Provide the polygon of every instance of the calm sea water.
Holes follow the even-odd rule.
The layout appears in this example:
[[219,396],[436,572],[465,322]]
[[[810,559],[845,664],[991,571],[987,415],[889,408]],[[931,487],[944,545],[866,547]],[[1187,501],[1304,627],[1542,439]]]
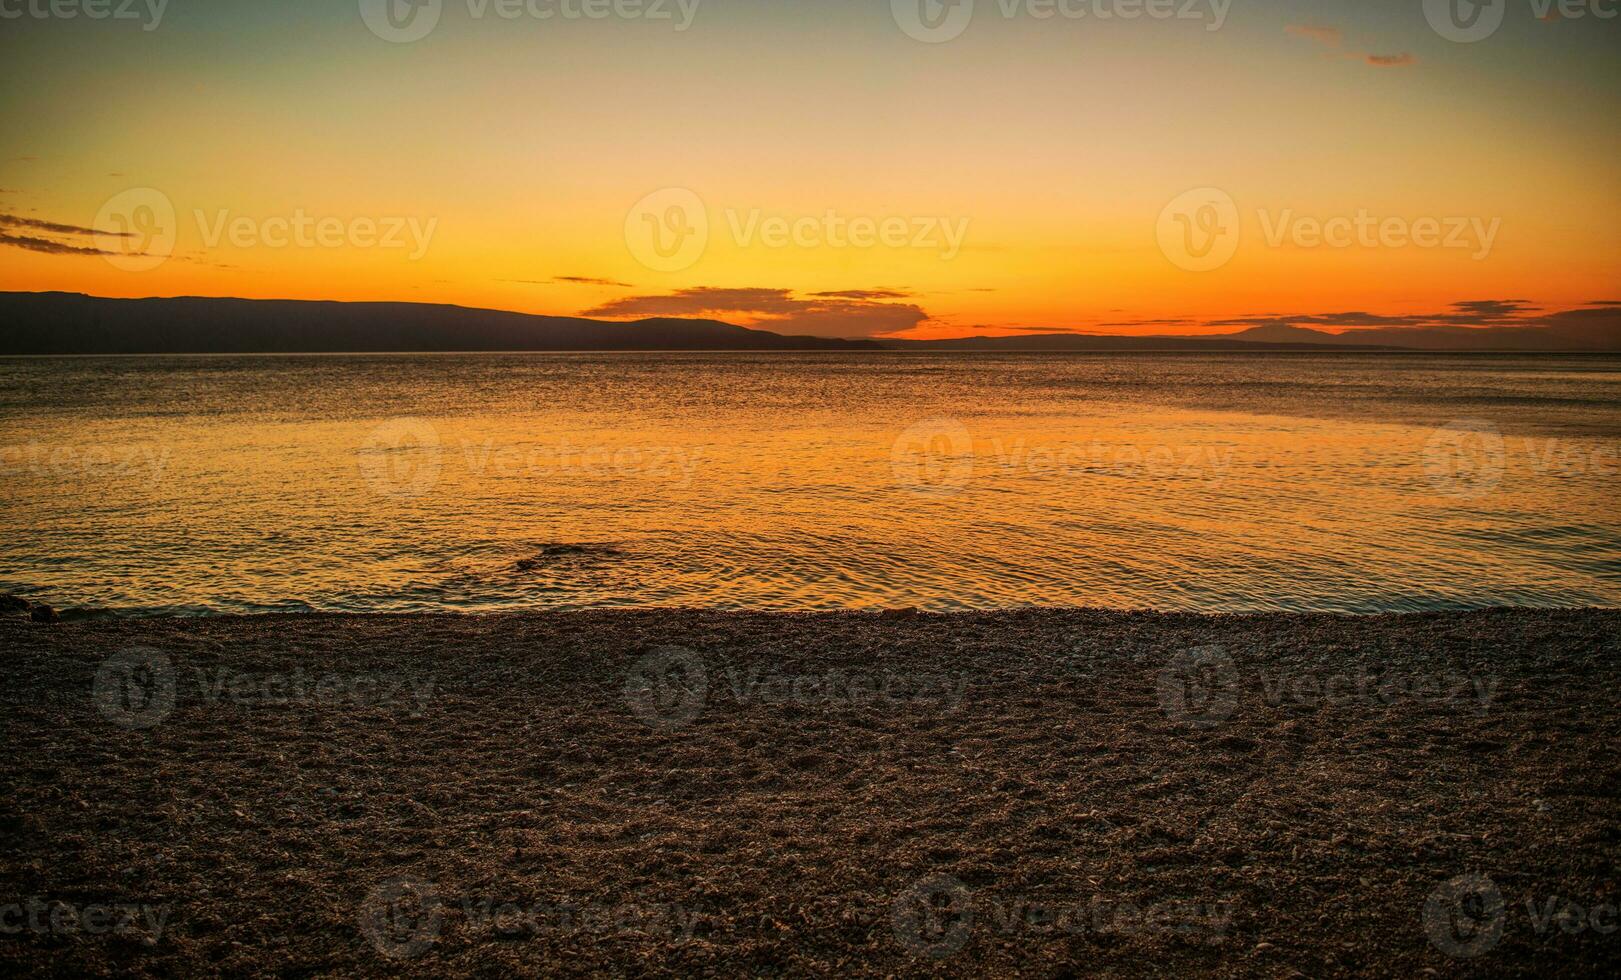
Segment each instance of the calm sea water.
[[1621,358],[1492,356],[518,354],[514,355],[0,359],[0,589],[58,603],[139,612],[488,610],[590,605],[682,605],[731,608],[818,609],[911,605],[940,609],[1056,604],[1191,610],[1404,610],[1487,605],[1621,605]]

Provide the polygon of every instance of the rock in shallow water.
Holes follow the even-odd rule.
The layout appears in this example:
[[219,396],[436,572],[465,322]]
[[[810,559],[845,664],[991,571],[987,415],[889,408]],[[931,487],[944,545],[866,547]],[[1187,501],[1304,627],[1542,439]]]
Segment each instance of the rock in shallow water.
[[32,608],[32,603],[27,600],[17,596],[8,594],[0,596],[0,614],[21,614],[26,613]]
[[30,611],[30,617],[33,622],[50,623],[58,622],[60,617],[55,608],[47,604],[33,605]]

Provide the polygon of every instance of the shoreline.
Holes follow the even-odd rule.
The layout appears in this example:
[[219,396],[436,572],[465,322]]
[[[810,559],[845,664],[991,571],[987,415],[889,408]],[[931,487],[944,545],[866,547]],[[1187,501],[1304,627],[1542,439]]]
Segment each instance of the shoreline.
[[1452,606],[1424,609],[1350,611],[1334,610],[1195,610],[1057,605],[1028,605],[940,610],[914,606],[823,609],[724,608],[693,606],[632,605],[624,606],[585,605],[483,610],[448,609],[380,611],[323,610],[313,608],[183,612],[133,610],[109,607],[67,606],[14,594],[0,595],[0,620],[29,621],[35,607],[52,610],[34,625],[58,625],[97,622],[151,623],[223,620],[249,622],[272,618],[400,619],[405,618],[468,620],[518,619],[550,616],[655,614],[687,616],[800,617],[878,617],[886,620],[919,617],[974,617],[1030,614],[1171,617],[1191,617],[1211,620],[1322,617],[1350,620],[1410,617],[1514,613],[1621,613],[1621,606],[1581,605],[1506,605]]
[[1391,614],[1131,612],[1058,608],[956,613],[790,613],[604,609],[518,613],[278,614],[94,620],[46,625],[0,618],[0,733],[11,750],[0,765],[0,921],[0,961],[11,973],[185,975],[262,971],[372,975],[475,972],[940,975],[1212,973],[1227,976],[1290,974],[1603,975],[1621,961],[1614,843],[1621,838],[1621,611],[1499,609]]

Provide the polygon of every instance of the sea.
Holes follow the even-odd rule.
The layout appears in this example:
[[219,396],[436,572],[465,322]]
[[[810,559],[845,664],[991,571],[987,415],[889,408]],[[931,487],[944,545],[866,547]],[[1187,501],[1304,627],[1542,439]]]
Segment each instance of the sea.
[[1621,357],[1542,355],[1094,353],[1090,354],[864,353],[580,353],[0,358],[0,593],[124,615],[200,615],[281,611],[466,612],[645,606],[777,610],[1066,606],[1230,612],[1308,610],[1360,613],[1497,606],[1621,606]]

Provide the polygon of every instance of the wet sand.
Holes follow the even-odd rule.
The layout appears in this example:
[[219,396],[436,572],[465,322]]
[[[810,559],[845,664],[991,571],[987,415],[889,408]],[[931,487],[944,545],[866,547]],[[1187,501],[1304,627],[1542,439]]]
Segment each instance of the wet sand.
[[1621,612],[1509,611],[1357,617],[1315,615],[1209,616],[1068,611],[946,615],[756,614],[649,610],[490,616],[265,616],[40,624],[0,619],[0,972],[42,975],[716,974],[721,975],[1597,975],[1621,965],[1616,858],[1621,854]]

